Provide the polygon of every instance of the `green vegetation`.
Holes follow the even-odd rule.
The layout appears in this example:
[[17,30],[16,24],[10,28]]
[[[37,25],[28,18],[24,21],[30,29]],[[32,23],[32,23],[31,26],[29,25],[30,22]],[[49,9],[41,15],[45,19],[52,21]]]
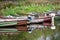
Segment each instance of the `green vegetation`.
[[47,12],[49,10],[56,10],[60,9],[60,4],[56,4],[56,5],[50,3],[44,4],[45,3],[41,4],[25,4],[27,5],[19,4],[15,5],[11,4],[6,5],[6,7],[0,10],[0,12],[4,15],[17,15],[17,13],[26,13],[31,11],[42,12]]

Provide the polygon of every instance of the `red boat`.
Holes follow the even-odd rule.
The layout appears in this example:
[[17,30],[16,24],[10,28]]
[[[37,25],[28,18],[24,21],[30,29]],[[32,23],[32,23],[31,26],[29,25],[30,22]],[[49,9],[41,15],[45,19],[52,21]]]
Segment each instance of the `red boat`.
[[[42,22],[42,25],[44,25],[44,26],[50,26],[51,25],[51,17],[41,17],[41,18],[36,18],[30,21],[29,21],[30,23],[28,23],[28,19],[11,19],[11,18],[10,19],[0,19],[0,22],[7,22],[4,25],[2,25],[3,23],[2,24],[0,23],[1,25],[0,25],[0,28],[4,28],[5,30],[8,30],[9,27],[12,27],[10,29],[12,28],[15,29],[16,31],[28,31],[28,27],[27,26],[24,26],[24,25],[30,24],[30,23],[38,23],[38,22]],[[10,23],[8,23],[9,21]],[[5,29],[6,27],[7,29]],[[3,29],[0,29],[3,30]],[[23,26],[22,25],[23,25]],[[24,27],[23,26],[24,26]],[[10,32],[11,32],[11,31]]]

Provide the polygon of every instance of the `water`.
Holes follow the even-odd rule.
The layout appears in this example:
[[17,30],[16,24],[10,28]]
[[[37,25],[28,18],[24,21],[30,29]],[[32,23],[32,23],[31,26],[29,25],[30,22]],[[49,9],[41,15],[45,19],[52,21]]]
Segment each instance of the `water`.
[[54,37],[55,40],[59,37],[59,34],[58,33],[54,34],[52,38],[52,35],[45,36],[45,39],[43,35],[37,38],[39,39],[36,40],[52,40],[53,38]]
[[[41,33],[42,31],[42,35],[38,34],[40,35],[35,39],[33,40],[60,40],[60,33],[59,35],[60,31],[59,33],[60,27],[56,27],[56,29],[54,30],[50,29],[50,27],[45,27],[42,25],[36,24],[32,24],[28,27],[34,27],[40,29],[42,29]],[[36,30],[35,28],[34,30]],[[33,31],[32,30],[32,32],[33,32]]]

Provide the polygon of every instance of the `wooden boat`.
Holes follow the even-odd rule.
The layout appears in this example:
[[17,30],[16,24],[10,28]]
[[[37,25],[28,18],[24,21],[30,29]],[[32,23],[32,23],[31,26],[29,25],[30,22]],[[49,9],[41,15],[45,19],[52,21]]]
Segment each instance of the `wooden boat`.
[[18,31],[28,31],[28,29],[27,25],[25,26],[16,26],[16,29],[18,29]]
[[20,29],[18,26],[25,25],[27,25],[28,20],[26,19],[0,19],[0,32],[17,32],[22,30],[26,30],[23,28]]
[[51,17],[48,17],[44,19],[43,24],[45,26],[51,26],[52,25],[51,22]]
[[27,24],[27,21],[29,20],[25,19],[0,19],[0,26],[4,26],[15,25],[23,25]]
[[[0,32],[11,32],[13,28],[14,29],[14,32],[18,32],[18,31],[28,31],[28,27],[27,26],[22,26],[22,25],[26,25],[31,23],[38,23],[38,22],[40,23],[41,21],[43,26],[47,26],[48,23],[52,24],[49,21],[51,21],[51,17],[42,17],[42,18],[36,18],[30,21],[29,21],[30,23],[27,23],[28,22],[28,19],[12,19],[10,18],[10,19],[0,19],[0,22],[2,22],[2,23],[0,23],[0,28],[4,28],[0,30],[3,30],[3,31]],[[40,24],[39,27],[37,26],[37,28],[40,28],[41,27]],[[47,20],[50,20],[47,22]],[[12,28],[9,28],[9,27],[12,27]],[[46,22],[47,22],[47,25]],[[5,23],[3,24],[3,23]],[[13,27],[13,26],[15,26]],[[3,29],[5,29],[3,30]],[[4,31],[4,30],[6,30]],[[8,30],[10,30],[8,31]],[[34,26],[33,26],[34,27]]]
[[51,21],[51,17],[42,17],[40,18],[35,18],[29,21],[28,24],[31,23],[29,24],[33,23],[31,24],[40,23],[48,20]]

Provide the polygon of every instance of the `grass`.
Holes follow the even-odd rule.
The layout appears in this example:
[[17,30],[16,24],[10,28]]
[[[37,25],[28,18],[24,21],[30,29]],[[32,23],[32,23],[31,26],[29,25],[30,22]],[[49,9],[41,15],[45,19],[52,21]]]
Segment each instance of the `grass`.
[[1,10],[1,13],[3,13],[3,15],[17,15],[18,11],[20,13],[27,13],[32,11],[33,13],[33,11],[40,12],[48,12],[46,11],[51,10],[60,9],[60,4],[52,5],[54,4],[37,4],[39,5],[35,4],[30,4],[26,5],[14,6],[6,7],[6,8]]

